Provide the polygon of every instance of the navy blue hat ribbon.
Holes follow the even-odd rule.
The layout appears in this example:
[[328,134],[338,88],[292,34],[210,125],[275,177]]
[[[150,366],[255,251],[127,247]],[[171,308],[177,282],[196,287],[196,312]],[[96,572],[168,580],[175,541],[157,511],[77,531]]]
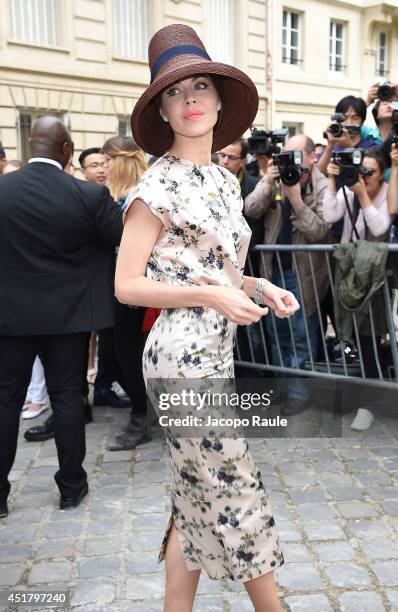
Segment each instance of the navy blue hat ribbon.
[[162,65],[172,58],[181,55],[189,54],[190,55],[196,55],[202,57],[211,61],[210,57],[205,50],[201,48],[194,45],[181,45],[172,47],[161,54],[153,64],[151,71],[151,84]]

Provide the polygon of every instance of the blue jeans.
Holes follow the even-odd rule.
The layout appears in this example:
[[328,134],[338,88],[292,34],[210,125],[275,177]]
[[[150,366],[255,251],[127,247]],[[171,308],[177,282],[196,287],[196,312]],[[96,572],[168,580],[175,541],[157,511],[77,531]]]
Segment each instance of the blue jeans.
[[[284,284],[280,271],[274,265],[272,282],[279,286],[283,286],[294,294],[301,307],[290,319],[292,336],[290,332],[288,319],[280,319],[269,314],[266,319],[267,330],[271,343],[272,358],[274,366],[283,366],[287,368],[302,368],[305,361],[310,360],[310,353],[315,361],[316,357],[319,337],[319,321],[317,312],[306,318],[308,330],[308,337],[306,333],[303,307],[295,273],[291,269],[283,270]],[[287,391],[289,399],[309,400],[309,393],[303,380],[299,379],[296,374],[289,383]],[[289,374],[274,373],[276,377],[290,378]],[[278,349],[279,341],[280,354]]]

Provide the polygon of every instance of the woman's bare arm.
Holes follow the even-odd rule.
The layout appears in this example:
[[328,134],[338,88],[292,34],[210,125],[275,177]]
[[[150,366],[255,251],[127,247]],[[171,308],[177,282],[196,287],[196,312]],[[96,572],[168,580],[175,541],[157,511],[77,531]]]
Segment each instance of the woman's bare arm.
[[115,290],[117,299],[124,304],[162,308],[206,307],[213,308],[232,322],[243,325],[257,321],[265,314],[265,310],[252,302],[244,292],[239,289],[213,285],[191,286],[170,285],[150,279],[145,276],[148,261],[162,228],[162,223],[150,210],[147,205],[139,200],[135,200],[130,207],[125,223],[124,230],[116,265]]

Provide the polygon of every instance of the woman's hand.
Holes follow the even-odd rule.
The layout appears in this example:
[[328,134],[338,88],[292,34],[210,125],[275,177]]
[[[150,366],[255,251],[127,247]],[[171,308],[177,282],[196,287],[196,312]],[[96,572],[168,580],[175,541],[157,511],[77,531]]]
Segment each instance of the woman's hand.
[[392,166],[397,167],[398,165],[398,147],[396,144],[392,144],[391,151],[391,156]]
[[261,317],[268,314],[268,308],[262,307],[257,305],[248,297],[244,291],[240,289],[221,286],[209,286],[205,287],[209,292],[209,306],[214,309],[231,322],[240,325],[249,325],[259,321]]
[[287,318],[294,314],[300,307],[298,302],[293,293],[289,291],[271,283],[267,283],[264,290],[263,297],[264,303],[272,309],[277,317],[282,318]]
[[359,197],[366,193],[366,187],[362,175],[358,175],[358,181],[353,185],[349,187],[350,190]]
[[341,169],[339,165],[332,161],[330,161],[327,167],[327,173],[329,178],[334,178],[340,175]]

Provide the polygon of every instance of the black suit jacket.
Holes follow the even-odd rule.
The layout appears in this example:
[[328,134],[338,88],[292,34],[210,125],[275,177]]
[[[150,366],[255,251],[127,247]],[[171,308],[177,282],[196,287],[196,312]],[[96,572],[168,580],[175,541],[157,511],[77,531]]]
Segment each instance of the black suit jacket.
[[77,179],[44,162],[32,162],[20,170],[0,177],[0,335],[68,334],[113,326],[113,310],[115,245],[119,244],[122,232],[122,211],[112,198],[107,188]]

